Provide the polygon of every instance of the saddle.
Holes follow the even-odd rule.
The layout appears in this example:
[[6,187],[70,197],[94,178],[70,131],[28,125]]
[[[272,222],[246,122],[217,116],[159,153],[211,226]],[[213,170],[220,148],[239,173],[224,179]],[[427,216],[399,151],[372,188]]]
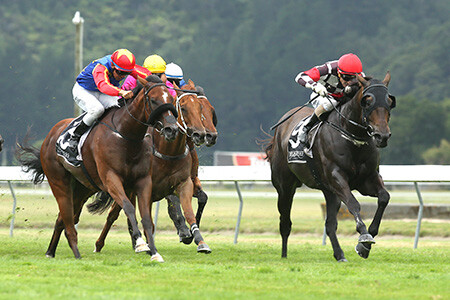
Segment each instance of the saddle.
[[68,141],[73,134],[74,130],[80,123],[85,114],[84,112],[83,114],[74,119],[63,131],[56,141],[56,151],[57,155],[63,158],[69,164],[75,167],[79,167],[82,161],[81,150],[82,146],[88,135],[92,129],[96,124],[96,123],[90,128],[82,135],[78,144],[76,152],[69,151],[69,145]]
[[299,133],[303,131],[304,126],[311,117],[312,116],[307,116],[298,123],[293,129],[288,142],[287,153],[287,157],[288,163],[306,163],[308,159],[312,159],[313,155],[311,150],[314,143],[318,128],[322,125],[322,121],[313,126],[308,135],[307,141],[304,143],[301,142],[299,138]]

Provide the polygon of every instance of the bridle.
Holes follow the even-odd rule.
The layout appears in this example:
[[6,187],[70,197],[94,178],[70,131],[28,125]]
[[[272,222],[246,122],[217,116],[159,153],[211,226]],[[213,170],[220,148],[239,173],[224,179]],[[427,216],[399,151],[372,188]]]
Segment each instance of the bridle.
[[[144,87],[144,110],[149,116],[146,122],[143,122],[132,115],[128,108],[127,101],[124,101],[126,110],[129,115],[136,121],[141,124],[145,126],[152,126],[156,124],[159,117],[163,112],[167,111],[171,111],[174,116],[169,116],[166,121],[170,123],[175,123],[178,114],[175,108],[172,103],[165,103],[160,105],[155,109],[151,111],[151,105],[150,100],[148,95],[151,90],[156,87],[161,86],[166,86],[165,83],[157,83],[148,87]],[[174,118],[172,121],[170,117]]]
[[182,98],[186,96],[193,96],[193,95],[197,96],[197,94],[192,92],[186,92],[181,95],[177,97],[176,104],[176,110],[179,111],[179,115],[181,120],[181,124],[177,120],[177,125],[182,132],[188,137],[192,137],[188,134],[188,125],[186,124],[184,116],[181,109],[181,104],[180,102],[181,98]]
[[[343,119],[347,122],[363,130],[367,133],[367,137],[359,137],[337,125],[326,120],[324,122],[332,127],[342,133],[345,138],[351,141],[356,145],[366,144],[370,139],[374,135],[372,126],[367,121],[369,116],[376,108],[380,107],[384,107],[390,114],[390,110],[395,107],[395,97],[388,93],[388,88],[384,84],[380,83],[375,83],[364,88],[362,93],[361,102],[366,98],[371,97],[374,101],[367,107],[363,106],[362,109],[363,112],[362,115],[361,123],[352,120],[348,118],[341,114],[340,110],[330,101],[333,106],[333,109],[338,113],[339,117]],[[391,98],[393,102],[389,105],[388,99]],[[327,96],[328,99],[331,96]]]

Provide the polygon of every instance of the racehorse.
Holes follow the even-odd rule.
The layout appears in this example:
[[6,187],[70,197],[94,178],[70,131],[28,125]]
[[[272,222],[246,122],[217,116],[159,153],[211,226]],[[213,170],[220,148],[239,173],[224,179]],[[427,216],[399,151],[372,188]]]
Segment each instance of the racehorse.
[[[152,142],[152,171],[151,175],[152,183],[152,202],[160,200],[176,191],[180,198],[184,214],[190,226],[191,231],[195,241],[198,246],[197,251],[210,254],[211,250],[202,238],[195,219],[191,203],[194,187],[191,177],[192,161],[191,152],[187,142],[190,138],[194,144],[199,145],[203,144],[205,136],[205,130],[202,121],[202,104],[197,98],[197,94],[190,91],[195,91],[195,87],[191,79],[188,86],[184,86],[182,91],[176,88],[178,97],[175,104],[178,114],[178,120],[179,132],[175,140],[170,142],[154,134],[155,130],[149,129],[148,136]],[[96,243],[96,252],[98,252],[103,248],[106,237],[114,221],[118,218],[121,208],[114,202],[102,232]],[[102,212],[107,208],[112,201],[104,196],[100,196],[92,203],[87,206],[91,213]],[[178,229],[177,223],[174,221]]]
[[[312,146],[312,156],[311,163],[288,163],[287,154],[288,141],[293,130],[300,120],[312,113],[311,109],[307,109],[296,112],[291,118],[277,128],[273,137],[265,149],[271,168],[271,180],[278,193],[278,210],[280,214],[279,228],[282,239],[282,257],[287,257],[287,244],[292,224],[290,216],[293,198],[296,188],[304,184],[312,188],[322,190],[326,200],[326,232],[331,242],[335,259],[340,262],[347,261],[336,237],[337,221],[337,213],[341,205],[341,201],[345,203],[349,211],[355,218],[357,231],[360,235],[355,249],[361,257],[367,258],[378,231],[383,213],[390,199],[378,170],[379,160],[378,148],[386,147],[391,133],[388,124],[391,110],[395,105],[395,97],[389,95],[387,87],[391,78],[388,71],[383,81],[368,79],[358,76],[359,89],[353,98],[332,111],[329,115],[328,120],[323,122],[310,132],[310,136],[315,135],[315,140]],[[360,204],[350,191],[357,189],[363,195],[378,197],[378,207],[368,231],[360,215]],[[293,108],[285,117],[295,111]]]
[[[203,88],[194,84],[190,79],[188,83],[181,88],[184,90],[191,90],[197,94],[197,99],[202,103],[202,112],[201,119],[206,132],[205,140],[205,144],[208,148],[216,144],[218,133],[216,127],[218,121],[215,109],[211,104],[206,96]],[[208,199],[207,195],[203,190],[198,175],[199,160],[195,149],[191,139],[187,140],[190,150],[191,148],[192,164],[192,170],[191,175],[194,185],[194,195],[198,200],[198,206],[195,218],[199,228],[202,215]],[[188,227],[186,226],[184,217],[181,213],[180,204],[180,199],[174,194],[166,197],[168,204],[168,213],[176,228],[181,241],[185,244],[190,244],[193,239]]]
[[[164,137],[169,140],[174,139],[177,131],[176,120],[177,113],[172,103],[173,99],[163,82],[158,77],[154,76],[148,76],[147,80],[139,79],[144,86],[131,102],[125,101],[121,108],[114,108],[105,113],[98,125],[93,128],[87,138],[82,148],[83,164],[81,168],[74,167],[66,163],[64,159],[56,154],[55,147],[56,141],[71,119],[62,120],[52,128],[43,143],[40,152],[24,146],[19,152],[18,157],[23,166],[34,173],[34,182],[41,180],[46,176],[59,207],[59,214],[55,224],[53,235],[46,253],[47,257],[54,257],[62,230],[65,229],[65,235],[76,258],[81,258],[77,243],[77,232],[74,225],[78,222],[83,205],[91,195],[100,190],[108,192],[117,203],[123,208],[132,227],[132,236],[136,243],[136,252],[148,251],[152,256],[152,260],[164,261],[157,251],[152,236],[152,224],[149,212],[152,187],[152,182],[148,172],[151,168],[150,151],[151,147],[145,135],[149,126],[157,126]],[[143,240],[137,224],[135,210],[128,197],[132,193],[137,195],[143,228],[148,240],[148,245]],[[35,156],[27,159],[26,154]]]

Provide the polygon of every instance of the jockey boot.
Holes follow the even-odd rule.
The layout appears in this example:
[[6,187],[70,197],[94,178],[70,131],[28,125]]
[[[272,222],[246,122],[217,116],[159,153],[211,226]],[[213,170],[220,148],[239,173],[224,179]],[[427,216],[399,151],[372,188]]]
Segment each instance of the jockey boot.
[[313,113],[311,117],[306,121],[307,123],[303,126],[302,130],[299,135],[299,139],[302,144],[304,144],[307,142],[307,138],[308,134],[311,129],[319,120],[319,119],[315,113]]
[[77,153],[77,147],[80,139],[83,134],[88,130],[90,126],[86,125],[82,120],[81,122],[74,131],[73,135],[72,135],[68,141],[69,145],[68,148],[69,148],[73,151],[71,152]]

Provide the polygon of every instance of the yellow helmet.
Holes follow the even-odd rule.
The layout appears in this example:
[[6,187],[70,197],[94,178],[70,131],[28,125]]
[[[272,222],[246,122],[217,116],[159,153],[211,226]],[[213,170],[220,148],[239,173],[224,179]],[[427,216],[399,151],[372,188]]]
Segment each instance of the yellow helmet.
[[166,69],[166,63],[162,57],[158,55],[154,54],[156,55],[151,55],[146,58],[143,65],[146,68],[151,72],[154,73],[164,73]]

